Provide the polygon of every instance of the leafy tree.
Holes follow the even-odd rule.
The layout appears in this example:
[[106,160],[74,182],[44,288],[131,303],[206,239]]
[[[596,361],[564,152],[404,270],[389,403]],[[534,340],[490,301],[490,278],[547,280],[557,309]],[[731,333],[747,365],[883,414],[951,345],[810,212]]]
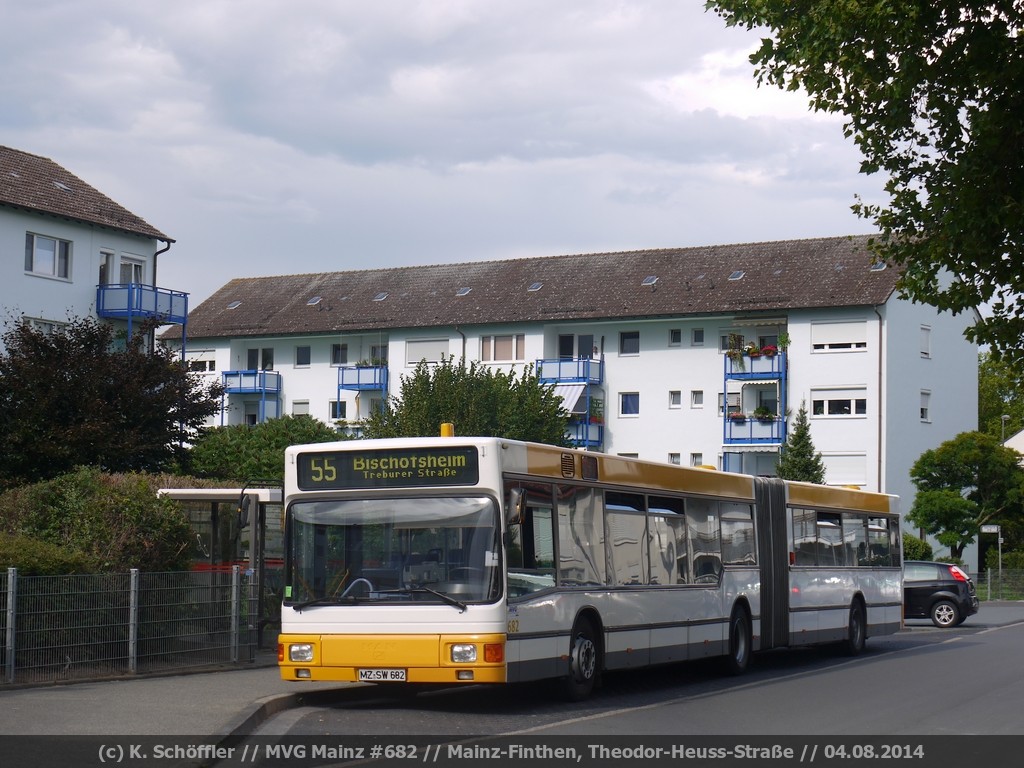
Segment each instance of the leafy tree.
[[411,375],[402,377],[399,395],[388,402],[386,407],[373,414],[364,424],[364,436],[371,437],[426,436],[438,435],[441,423],[453,422],[457,434],[494,436],[566,446],[567,414],[560,399],[550,386],[542,385],[529,366],[518,378],[514,372],[506,373],[473,361],[467,366],[448,358],[433,366],[421,361]]
[[824,484],[825,469],[821,454],[815,450],[811,437],[808,416],[805,403],[802,402],[793,423],[793,427],[782,450],[780,459],[777,466],[777,476],[784,479]]
[[[979,355],[978,387],[979,409],[978,420],[979,430],[1002,440],[1004,435],[1009,437],[1024,428],[1024,367],[1013,363],[1007,359],[997,357],[988,352],[984,352]],[[1009,416],[1004,425],[1003,415]]]
[[969,311],[990,301],[991,314],[978,320],[967,336],[1015,359],[1024,359],[1024,261],[1024,120],[1024,46],[1020,45],[1024,14],[1019,0],[960,0],[865,2],[854,0],[709,0],[705,6],[716,11],[729,26],[767,28],[770,34],[751,57],[757,81],[792,90],[805,89],[814,109],[846,115],[845,131],[862,152],[862,173],[885,172],[886,207],[857,202],[853,210],[874,222],[881,234],[872,245],[879,258],[905,268],[900,285],[912,299],[955,311]]
[[933,449],[923,452],[911,469],[911,478],[917,489],[914,502],[907,519],[948,547],[953,558],[960,560],[965,547],[976,539],[982,524],[1020,520],[1024,498],[1024,469],[1020,467],[1021,454],[1002,445],[997,438],[978,432],[965,432]]
[[220,386],[207,387],[199,376],[188,372],[172,352],[161,347],[146,350],[147,329],[143,328],[130,339],[118,338],[114,327],[88,318],[75,320],[49,334],[21,321],[11,323],[3,336],[4,351],[0,351],[0,440],[5,448],[0,454],[0,487],[55,477],[81,466],[95,466],[111,472],[158,470],[178,459],[198,427],[219,408]]
[[254,426],[238,425],[206,429],[196,441],[190,453],[190,466],[193,473],[202,477],[215,478],[242,483],[255,479],[284,480],[284,450],[291,445],[325,442],[343,439],[335,429],[307,415],[291,416],[286,415]]

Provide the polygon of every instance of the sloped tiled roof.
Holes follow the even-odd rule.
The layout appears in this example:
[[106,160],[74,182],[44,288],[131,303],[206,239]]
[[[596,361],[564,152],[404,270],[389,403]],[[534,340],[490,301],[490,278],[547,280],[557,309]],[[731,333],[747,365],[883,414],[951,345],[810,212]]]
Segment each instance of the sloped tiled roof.
[[[189,313],[188,338],[316,334],[498,323],[549,322],[767,312],[818,307],[867,306],[885,303],[893,292],[898,275],[895,269],[872,270],[866,236],[763,243],[515,259],[498,261],[234,279]],[[164,338],[180,337],[180,327],[166,331]],[[653,285],[644,285],[646,278],[657,278]],[[728,279],[741,271],[741,279]]]
[[0,204],[103,226],[119,231],[170,242],[174,241],[139,217],[104,195],[50,159],[6,147],[0,146]]

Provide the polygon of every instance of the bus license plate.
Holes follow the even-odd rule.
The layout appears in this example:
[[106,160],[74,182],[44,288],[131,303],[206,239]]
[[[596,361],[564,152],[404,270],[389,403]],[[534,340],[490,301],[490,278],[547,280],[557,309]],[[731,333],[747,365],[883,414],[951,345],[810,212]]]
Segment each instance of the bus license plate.
[[358,669],[358,680],[364,682],[406,682],[406,669]]

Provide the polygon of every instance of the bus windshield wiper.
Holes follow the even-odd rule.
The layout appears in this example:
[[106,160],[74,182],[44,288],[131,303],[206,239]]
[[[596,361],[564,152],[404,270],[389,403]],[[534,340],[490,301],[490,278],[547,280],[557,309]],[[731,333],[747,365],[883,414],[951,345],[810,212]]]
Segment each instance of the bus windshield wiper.
[[355,597],[351,596],[347,597],[334,595],[336,596],[322,596],[309,599],[291,606],[294,610],[301,611],[306,608],[332,604],[338,604],[344,600],[355,602]]
[[402,594],[426,593],[434,596],[446,603],[458,609],[460,613],[465,612],[467,608],[467,604],[449,595],[426,586],[420,585],[412,587],[408,587],[390,590],[385,590],[388,592]]

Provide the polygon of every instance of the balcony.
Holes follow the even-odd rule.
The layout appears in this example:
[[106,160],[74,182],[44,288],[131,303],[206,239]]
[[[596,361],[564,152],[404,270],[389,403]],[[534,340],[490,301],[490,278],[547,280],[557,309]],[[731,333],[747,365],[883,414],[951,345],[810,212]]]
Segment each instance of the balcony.
[[725,419],[724,434],[724,444],[774,444],[779,445],[785,441],[785,424],[783,419],[777,416],[770,418],[756,418],[744,415],[731,414]]
[[541,383],[562,383],[577,382],[591,384],[599,384],[603,382],[604,363],[603,359],[577,358],[537,360],[536,364],[537,377]]
[[736,380],[785,379],[787,362],[786,353],[780,351],[776,354],[751,356],[746,354],[736,354],[731,352],[723,355],[726,378]]
[[272,370],[237,370],[222,372],[222,383],[225,389],[221,399],[221,423],[223,427],[228,414],[227,401],[230,395],[257,395],[257,398],[243,397],[234,401],[236,406],[241,405],[244,410],[244,424],[262,424],[269,419],[280,417],[281,403],[282,377],[280,373]]
[[282,386],[282,378],[280,373],[272,370],[239,370],[222,372],[222,382],[226,394],[280,394]]
[[130,327],[133,319],[155,319],[168,324],[186,324],[188,310],[188,293],[170,290],[142,284],[120,284],[102,285],[97,287],[97,315],[102,318],[111,319],[127,319]]
[[376,391],[387,392],[388,384],[388,369],[386,365],[371,365],[367,366],[343,366],[338,369],[338,389],[352,391]]
[[577,448],[591,448],[602,449],[604,442],[604,425],[594,423],[582,419],[570,421],[568,425],[567,436],[571,446]]

